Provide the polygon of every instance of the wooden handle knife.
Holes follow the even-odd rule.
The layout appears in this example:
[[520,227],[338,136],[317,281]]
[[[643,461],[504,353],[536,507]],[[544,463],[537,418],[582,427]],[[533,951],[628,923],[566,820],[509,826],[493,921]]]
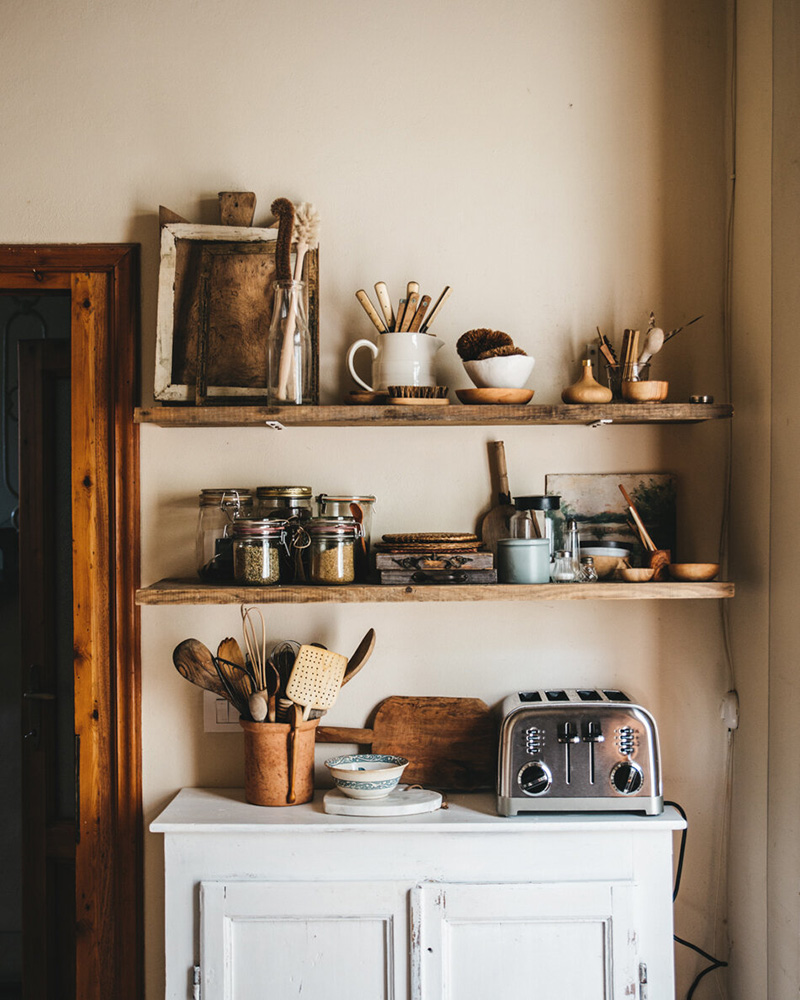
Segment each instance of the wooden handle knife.
[[422,327],[422,332],[427,332],[437,316],[446,301],[449,297],[452,290],[450,286],[446,286],[436,303],[428,318],[424,323]]
[[415,333],[419,331],[426,312],[431,301],[430,296],[424,295],[420,300],[415,313],[409,326],[409,332]]
[[395,326],[395,319],[392,305],[387,286],[385,282],[379,281],[374,286],[378,301],[385,320],[386,326],[388,331],[394,330]]
[[407,301],[402,324],[401,329],[404,333],[408,331],[415,314],[419,298],[418,293],[414,292],[409,297]]
[[356,297],[375,326],[377,330],[381,333],[387,332],[386,327],[372,304],[365,290],[361,289],[355,293]]

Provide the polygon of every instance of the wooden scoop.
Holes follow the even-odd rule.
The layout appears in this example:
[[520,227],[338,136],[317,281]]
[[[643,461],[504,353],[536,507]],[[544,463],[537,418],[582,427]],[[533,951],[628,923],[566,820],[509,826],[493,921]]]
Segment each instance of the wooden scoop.
[[173,661],[176,668],[183,677],[198,686],[227,699],[228,693],[217,672],[212,653],[203,643],[196,639],[190,638],[181,642],[173,651]]

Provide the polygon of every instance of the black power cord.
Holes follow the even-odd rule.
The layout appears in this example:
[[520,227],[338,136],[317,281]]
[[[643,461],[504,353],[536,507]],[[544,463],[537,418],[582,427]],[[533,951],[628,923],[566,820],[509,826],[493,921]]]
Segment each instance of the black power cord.
[[[703,978],[711,972],[728,966],[728,962],[716,958],[697,946],[673,934],[674,941],[694,951],[711,963],[696,976],[686,995],[686,1000],[692,1000],[696,989]],[[685,852],[688,829],[688,821],[686,812],[677,802],[665,800],[664,805],[673,807],[680,813],[686,824],[681,833],[681,840],[672,898],[675,903],[680,888]]]

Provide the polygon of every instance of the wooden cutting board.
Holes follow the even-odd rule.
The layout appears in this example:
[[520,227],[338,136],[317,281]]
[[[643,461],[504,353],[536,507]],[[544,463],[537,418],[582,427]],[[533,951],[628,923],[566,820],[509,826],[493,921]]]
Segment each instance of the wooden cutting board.
[[479,699],[464,698],[391,696],[380,703],[373,714],[370,728],[359,729],[347,727],[317,727],[316,742],[353,743],[369,748],[374,753],[402,755],[410,761],[402,779],[404,783],[455,791],[468,791],[496,787],[497,736],[494,719],[487,705]]

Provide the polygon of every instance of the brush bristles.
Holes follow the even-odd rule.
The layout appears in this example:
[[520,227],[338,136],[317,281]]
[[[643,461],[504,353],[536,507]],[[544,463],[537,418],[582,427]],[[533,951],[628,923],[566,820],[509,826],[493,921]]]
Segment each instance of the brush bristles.
[[294,229],[294,241],[299,244],[305,244],[308,248],[313,249],[319,244],[320,216],[314,205],[310,203],[302,203],[295,208]]
[[400,386],[388,386],[388,396],[395,398],[447,398],[448,386],[424,386],[402,385]]

